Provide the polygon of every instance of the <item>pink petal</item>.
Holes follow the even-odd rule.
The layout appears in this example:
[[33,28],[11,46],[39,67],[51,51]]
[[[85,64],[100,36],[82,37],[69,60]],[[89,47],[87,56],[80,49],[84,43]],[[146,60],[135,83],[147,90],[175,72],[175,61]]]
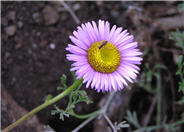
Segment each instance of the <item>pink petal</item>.
[[68,43],[68,48],[67,46],[66,50],[74,54],[83,55],[87,55],[87,52],[80,48],[76,46],[69,44]]
[[72,36],[69,37],[74,44],[81,48],[85,50],[89,49],[88,48],[84,43]]

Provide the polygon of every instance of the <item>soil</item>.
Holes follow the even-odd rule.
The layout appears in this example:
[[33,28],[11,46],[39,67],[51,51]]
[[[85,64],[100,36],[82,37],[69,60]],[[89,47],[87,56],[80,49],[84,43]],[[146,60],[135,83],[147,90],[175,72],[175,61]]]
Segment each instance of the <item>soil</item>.
[[[49,93],[55,96],[61,92],[56,89],[60,84],[60,78],[63,73],[67,76],[67,84],[72,85],[72,75],[69,70],[71,66],[70,62],[66,60],[66,51],[65,49],[70,42],[69,37],[78,25],[62,5],[54,2],[30,2],[16,1],[18,2],[3,1],[1,4],[1,41],[2,45],[1,49],[2,83],[8,92],[19,105],[28,111],[43,103]],[[179,14],[177,9],[179,2],[107,2],[74,2],[66,2],[74,11],[82,23],[93,20],[97,21],[101,19],[110,21],[111,25],[115,24],[119,26],[126,27],[132,34],[141,36],[134,38],[140,43],[139,47],[142,51],[146,49],[146,47],[152,47],[151,40],[157,41],[160,47],[172,48],[180,50],[176,45],[168,45],[172,43],[168,38],[168,33],[166,31],[154,29],[153,22],[162,17],[171,17]],[[57,132],[68,132],[72,130],[76,127],[83,121],[72,117],[67,118],[63,121],[59,119],[59,115],[51,115],[51,110],[55,108],[51,106],[35,114],[43,125],[48,125]],[[146,92],[136,85],[133,91],[132,98],[127,109],[136,110],[137,108],[138,115],[142,117],[141,111],[147,112],[151,100],[147,92]],[[78,105],[76,111],[81,114],[88,113],[98,109],[99,101],[108,93],[98,93],[92,89],[86,89],[84,85],[81,89],[85,89],[89,97],[95,103],[88,105],[83,103]],[[172,77],[174,77],[175,101],[179,99],[182,95],[177,95],[178,82],[179,78],[175,74],[177,67],[173,59],[171,63],[169,59],[174,57],[172,52],[163,52],[157,49],[156,49],[161,55],[161,62],[168,66]],[[141,67],[142,69],[145,62],[150,62],[151,66],[154,63],[151,59],[159,60],[153,52],[149,55],[153,57],[146,57]],[[55,104],[61,108],[65,108],[67,104],[68,99],[67,97]],[[92,132],[94,127],[92,122],[81,130],[81,132]],[[134,12],[129,12],[130,6],[139,10],[143,10],[141,15],[146,17],[140,17],[138,13]],[[174,120],[178,119],[181,112],[181,107],[177,107]],[[173,111],[167,110],[173,106],[170,106],[165,109],[171,120]],[[6,122],[2,122],[2,128],[4,128],[12,122],[10,121]],[[52,15],[48,18],[44,17],[47,15],[44,10],[48,10]],[[137,102],[137,100],[144,100],[144,96],[147,101],[142,101],[145,105]],[[166,93],[166,98],[170,99],[171,92]],[[148,38],[146,32],[149,32],[151,39]],[[3,114],[1,118],[7,118]],[[170,85],[168,82],[164,85]],[[132,19],[130,15],[133,15]],[[52,9],[45,8],[48,7]]]

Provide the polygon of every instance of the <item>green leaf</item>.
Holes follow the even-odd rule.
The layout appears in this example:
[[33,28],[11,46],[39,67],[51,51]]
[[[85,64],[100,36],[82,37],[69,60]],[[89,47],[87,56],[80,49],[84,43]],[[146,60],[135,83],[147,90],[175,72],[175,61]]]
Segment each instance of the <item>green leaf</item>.
[[61,78],[60,77],[61,83],[64,87],[66,90],[67,87],[66,82],[67,78],[65,74],[63,74]]
[[62,84],[66,84],[66,80],[67,78],[65,74],[63,74],[61,78],[61,82]]
[[78,92],[80,96],[87,96],[87,95],[86,91],[82,90],[79,90]]
[[53,110],[51,111],[51,115],[55,115],[58,114],[61,116],[59,118],[64,121],[64,116],[69,117],[69,114],[65,111],[62,109],[61,109],[55,105],[54,108],[55,106],[55,110]]
[[76,90],[77,91],[82,87],[82,83],[80,84],[79,85]]
[[169,34],[169,38],[177,43],[176,44],[176,45],[184,50],[184,31],[182,32],[178,30],[174,31],[176,32],[172,32]]
[[[71,91],[69,95],[68,94],[69,98],[68,104],[65,110],[60,109],[56,106],[55,105],[55,110],[52,110],[51,113],[52,115],[57,114],[61,115],[60,116],[60,119],[64,120],[64,117],[70,117],[68,116],[72,114],[71,111],[74,111],[75,105],[77,105],[79,103],[84,102],[88,104],[92,102],[93,101],[90,101],[88,97],[86,92],[84,90],[80,90],[80,89],[82,85],[82,82],[75,90]],[[66,83],[67,79],[66,75],[63,74],[61,78],[60,77],[61,83],[64,87],[60,87],[62,86],[57,87],[58,90],[66,90],[67,86]],[[75,82],[76,80],[75,72],[72,72],[73,78]]]
[[182,61],[183,63],[183,56],[181,54],[178,58],[178,63],[177,61],[178,67],[178,71],[177,69],[176,75],[180,75],[182,72],[183,66]]
[[150,68],[149,64],[147,63],[146,62],[143,74],[145,75],[144,78],[145,78],[145,82],[143,82],[142,86],[147,92],[152,93],[154,92],[151,85],[152,80],[153,76],[153,72]]
[[165,65],[161,64],[156,64],[153,69],[153,71],[155,71],[161,69],[167,69],[167,67]]
[[73,77],[73,81],[77,80],[76,79],[76,76],[74,71],[71,72]]
[[180,82],[179,83],[179,92],[183,92],[184,94],[184,81]]
[[143,53],[142,57],[144,57],[150,52],[150,48],[146,48]]
[[73,95],[73,102],[76,102],[79,96],[77,92],[74,92]]
[[60,86],[56,88],[58,89],[56,90],[65,90],[67,88],[61,87]]
[[114,124],[116,130],[120,130],[122,128],[128,128],[129,126],[130,125],[125,122],[127,121],[122,121],[122,123],[121,121],[118,125],[116,121]]
[[136,112],[131,113],[128,109],[127,113],[127,117],[125,117],[128,121],[128,122],[132,124],[137,128],[141,128],[141,127],[138,121]]
[[180,77],[180,82],[178,83],[179,85],[179,92],[181,92],[181,90],[184,94],[184,67],[183,69],[184,66],[183,57],[181,54],[178,59],[178,69],[176,73],[176,75],[179,75]]

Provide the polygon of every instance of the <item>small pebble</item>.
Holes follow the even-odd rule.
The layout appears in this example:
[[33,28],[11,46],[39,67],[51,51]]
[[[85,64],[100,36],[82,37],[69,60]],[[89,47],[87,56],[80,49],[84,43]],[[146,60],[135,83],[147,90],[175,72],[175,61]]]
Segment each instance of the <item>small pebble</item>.
[[17,79],[14,77],[13,77],[11,81],[11,84],[14,84],[15,83]]
[[45,21],[45,25],[53,25],[57,23],[59,19],[59,15],[56,9],[49,6],[47,6],[43,9],[43,13]]
[[34,42],[32,46],[35,50],[37,48],[37,44],[35,43]]
[[29,36],[29,33],[27,32],[25,32],[25,36]]
[[37,31],[36,36],[40,36],[41,34],[42,33],[38,32]]
[[49,45],[51,49],[55,49],[55,45],[56,44],[52,43]]
[[17,29],[18,28],[14,25],[11,25],[7,27],[6,26],[5,31],[8,36],[12,36],[16,33]]
[[18,21],[17,26],[19,27],[17,28],[22,28],[23,26],[23,22],[22,21]]
[[37,12],[32,15],[34,22],[39,24],[42,23],[43,20],[41,14]]
[[15,11],[11,11],[9,12],[8,13],[8,19],[14,21],[16,16],[16,15]]
[[1,23],[3,26],[7,26],[8,25],[8,21],[7,18],[3,17],[1,19]]
[[5,58],[7,59],[10,55],[10,53],[8,52],[5,53]]
[[15,45],[15,49],[18,49],[22,47],[22,43],[19,43]]
[[117,11],[113,10],[109,13],[114,17],[116,18],[120,15],[119,14]]

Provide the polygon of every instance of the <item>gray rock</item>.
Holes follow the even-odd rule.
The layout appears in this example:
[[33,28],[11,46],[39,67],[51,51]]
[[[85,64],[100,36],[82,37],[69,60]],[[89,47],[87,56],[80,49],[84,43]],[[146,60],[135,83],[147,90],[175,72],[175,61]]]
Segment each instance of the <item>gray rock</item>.
[[19,27],[17,28],[22,28],[23,26],[23,22],[22,21],[18,21],[17,26]]
[[116,18],[120,15],[119,14],[117,11],[113,10],[110,12],[111,16],[114,16],[112,17]]
[[7,26],[8,25],[8,21],[7,18],[3,17],[2,16],[1,23],[3,26]]
[[49,45],[50,49],[54,50],[55,49],[55,45],[56,44],[52,43]]
[[9,12],[8,13],[8,19],[14,21],[16,16],[16,12],[15,11],[11,11]]
[[17,29],[18,28],[14,25],[11,25],[7,27],[6,26],[5,31],[8,36],[12,36],[16,33]]
[[43,19],[40,13],[37,12],[32,15],[34,22],[39,24],[43,22]]
[[43,10],[44,19],[45,21],[45,25],[52,25],[56,24],[59,19],[59,15],[57,11],[55,11],[57,10],[49,6],[46,6]]

